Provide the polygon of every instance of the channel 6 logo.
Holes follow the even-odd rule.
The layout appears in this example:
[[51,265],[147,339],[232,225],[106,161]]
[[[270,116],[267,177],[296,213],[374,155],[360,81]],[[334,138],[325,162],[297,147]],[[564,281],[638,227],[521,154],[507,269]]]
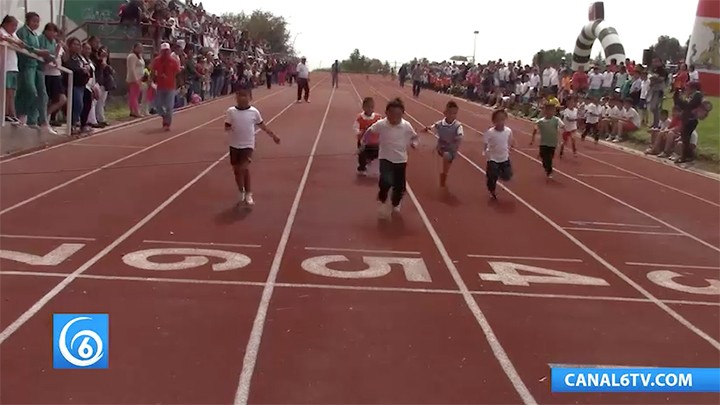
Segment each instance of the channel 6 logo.
[[53,369],[108,369],[109,331],[109,314],[53,314]]

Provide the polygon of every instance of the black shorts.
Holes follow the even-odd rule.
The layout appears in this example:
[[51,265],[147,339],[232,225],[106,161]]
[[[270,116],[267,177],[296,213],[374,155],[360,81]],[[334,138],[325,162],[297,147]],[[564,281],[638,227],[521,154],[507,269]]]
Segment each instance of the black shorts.
[[235,166],[247,164],[251,163],[252,159],[253,152],[253,148],[239,148],[229,147],[229,156],[231,165]]
[[48,97],[51,102],[55,102],[59,101],[60,97],[66,92],[65,87],[61,76],[45,76],[45,82],[46,90]]

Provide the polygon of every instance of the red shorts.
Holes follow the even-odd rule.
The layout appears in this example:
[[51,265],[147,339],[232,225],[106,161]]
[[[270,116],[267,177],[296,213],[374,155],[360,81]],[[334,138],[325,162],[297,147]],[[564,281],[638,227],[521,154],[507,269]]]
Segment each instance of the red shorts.
[[562,138],[563,142],[565,142],[571,139],[573,134],[577,131],[564,131],[562,134]]
[[630,133],[636,131],[638,128],[630,122],[623,122],[622,127],[622,132],[626,133]]

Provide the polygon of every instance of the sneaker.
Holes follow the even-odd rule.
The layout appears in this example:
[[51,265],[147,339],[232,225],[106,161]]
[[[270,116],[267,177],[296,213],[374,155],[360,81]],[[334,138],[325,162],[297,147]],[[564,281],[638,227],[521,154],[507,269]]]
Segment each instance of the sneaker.
[[493,200],[497,200],[497,196],[496,192],[491,192],[491,199]]
[[246,194],[243,190],[243,192],[240,192],[240,203],[244,203],[246,200]]
[[617,143],[621,142],[621,140],[618,136],[618,138],[614,138],[612,141],[613,143]]
[[53,128],[48,125],[46,125],[42,127],[42,128],[45,132],[51,135],[58,135],[58,132],[53,129]]
[[394,212],[399,213],[401,208],[401,206],[399,205],[395,206],[393,206],[392,209]]
[[357,170],[357,175],[359,176],[366,177],[368,175],[367,170]]
[[383,219],[387,219],[391,217],[390,205],[386,203],[379,203],[378,210],[378,212],[379,218]]
[[298,103],[298,104],[303,102],[301,100],[297,100],[296,103]]
[[245,198],[245,202],[248,206],[252,206],[255,205],[255,204],[252,193],[246,193]]

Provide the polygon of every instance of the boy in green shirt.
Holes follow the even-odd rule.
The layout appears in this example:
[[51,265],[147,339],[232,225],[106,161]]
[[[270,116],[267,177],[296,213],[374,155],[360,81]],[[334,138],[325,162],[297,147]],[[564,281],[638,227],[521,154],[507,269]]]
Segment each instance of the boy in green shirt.
[[553,103],[547,103],[544,107],[544,116],[536,121],[536,125],[533,131],[530,145],[533,146],[536,135],[539,131],[540,135],[539,154],[548,179],[552,178],[553,169],[552,164],[559,138],[559,132],[564,126],[563,122],[556,115],[556,105]]

